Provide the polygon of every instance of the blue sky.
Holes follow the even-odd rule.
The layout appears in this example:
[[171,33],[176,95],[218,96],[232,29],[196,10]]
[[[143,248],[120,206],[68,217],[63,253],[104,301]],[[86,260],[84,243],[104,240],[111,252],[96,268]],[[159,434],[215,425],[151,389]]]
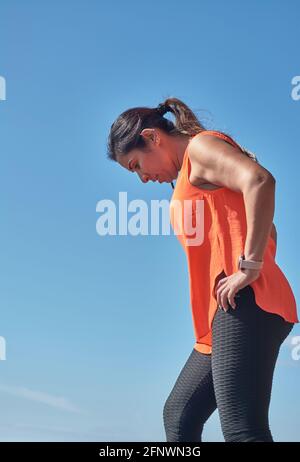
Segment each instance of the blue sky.
[[[0,361],[0,441],[165,441],[162,417],[163,405],[194,344],[189,299],[186,259],[176,236],[99,236],[96,231],[96,203],[104,198],[118,202],[119,191],[127,191],[129,199],[170,199],[172,192],[169,184],[141,183],[139,178],[106,159],[106,146],[110,125],[121,112],[135,106],[155,106],[169,96],[179,97],[192,108],[207,128],[227,131],[243,145],[257,154],[259,161],[276,177],[276,201],[274,221],[278,232],[277,263],[288,278],[298,303],[299,220],[298,213],[300,101],[291,98],[292,78],[300,74],[299,51],[299,2],[259,1],[246,2],[196,1],[175,2],[105,1],[30,1],[2,0],[0,6],[0,75],[6,79],[6,101],[0,101],[1,221],[0,335],[6,339],[6,360]],[[300,361],[291,360],[290,338],[282,347],[275,372],[270,414],[271,428],[276,441],[300,441],[299,414]],[[203,437],[206,441],[224,441],[216,411],[206,424]],[[289,337],[300,335],[298,324]]]

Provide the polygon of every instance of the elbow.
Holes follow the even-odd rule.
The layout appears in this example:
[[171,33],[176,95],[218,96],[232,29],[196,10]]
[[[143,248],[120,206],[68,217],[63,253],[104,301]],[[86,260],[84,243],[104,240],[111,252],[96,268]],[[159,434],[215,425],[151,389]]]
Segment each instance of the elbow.
[[251,185],[261,185],[261,184],[275,187],[276,181],[274,176],[270,173],[258,173],[258,174],[253,177],[252,177],[250,181]]
[[266,177],[264,181],[268,182],[267,183],[272,185],[275,186],[276,182],[275,178],[270,172],[267,176],[266,174]]
[[258,172],[256,172],[256,175],[257,181],[261,182],[265,182],[271,184],[275,184],[276,181],[274,176],[266,169],[263,168],[263,170]]
[[244,186],[243,191],[242,191],[244,195],[253,190],[254,189],[258,189],[260,190],[261,188],[270,190],[274,193],[275,193],[275,189],[276,181],[273,175],[272,174],[264,173],[259,173],[255,175],[250,177],[247,182],[245,182]]

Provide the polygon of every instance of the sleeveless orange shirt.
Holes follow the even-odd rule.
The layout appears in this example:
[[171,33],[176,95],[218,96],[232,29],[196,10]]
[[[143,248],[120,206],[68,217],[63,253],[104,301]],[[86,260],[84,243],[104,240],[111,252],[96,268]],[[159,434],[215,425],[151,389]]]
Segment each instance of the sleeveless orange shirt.
[[[224,272],[228,276],[238,271],[238,257],[244,253],[247,230],[245,207],[243,194],[224,187],[213,190],[202,189],[195,186],[189,181],[190,165],[187,148],[184,154],[183,161],[170,202],[170,221],[173,229],[185,252],[187,258],[189,277],[190,304],[195,338],[194,348],[198,351],[209,355],[212,350],[212,337],[211,326],[217,307],[217,300],[214,292],[218,274]],[[288,322],[298,323],[297,311],[295,297],[287,279],[275,261],[276,244],[270,234],[263,257],[264,263],[258,278],[250,284],[254,291],[256,304],[263,310],[280,315]],[[193,136],[210,134],[220,137],[234,146],[240,148],[230,137],[213,130],[206,130]]]

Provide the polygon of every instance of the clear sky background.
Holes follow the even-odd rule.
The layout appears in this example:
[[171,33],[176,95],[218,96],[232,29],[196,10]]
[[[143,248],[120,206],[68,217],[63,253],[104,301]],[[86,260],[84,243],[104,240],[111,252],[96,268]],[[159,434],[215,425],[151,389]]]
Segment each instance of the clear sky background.
[[[0,101],[0,176],[1,222],[0,335],[6,339],[6,360],[0,361],[0,441],[165,441],[162,413],[164,403],[193,347],[194,340],[189,301],[188,275],[185,255],[175,235],[145,236],[99,236],[96,231],[96,204],[101,198],[118,202],[119,191],[127,191],[129,200],[171,199],[172,190],[169,184],[142,183],[139,178],[106,158],[106,145],[110,126],[121,112],[135,106],[155,106],[169,96],[179,97],[194,110],[206,128],[227,131],[240,143],[257,154],[259,161],[276,177],[276,201],[274,221],[278,232],[277,264],[285,272],[299,304],[299,209],[300,101],[292,100],[292,78],[300,73],[299,50],[299,1],[262,1],[151,1],[62,1],[2,0],[0,4],[0,75],[6,78],[7,90],[6,101]],[[290,344],[292,336],[300,335],[299,323],[282,347],[275,372],[270,414],[271,430],[276,441],[300,441],[299,418],[300,361],[292,360]],[[223,441],[217,410],[206,424],[203,436],[204,441]]]

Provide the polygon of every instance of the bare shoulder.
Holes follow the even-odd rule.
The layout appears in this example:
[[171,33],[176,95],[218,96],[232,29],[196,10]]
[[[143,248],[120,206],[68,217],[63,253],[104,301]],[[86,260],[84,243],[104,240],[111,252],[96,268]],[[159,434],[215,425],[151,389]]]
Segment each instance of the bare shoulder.
[[222,162],[222,157],[226,156],[228,160],[231,158],[235,160],[240,158],[242,159],[246,157],[239,148],[235,146],[221,138],[212,134],[206,134],[202,136],[196,136],[191,140],[189,148],[189,155],[191,162],[200,165],[204,167],[213,165],[213,164]]
[[188,152],[194,176],[202,178],[211,183],[227,187],[235,191],[243,192],[244,185],[252,181],[274,179],[271,173],[261,165],[255,162],[241,151],[239,147],[237,147],[217,136],[210,134],[205,134],[205,136],[196,136],[190,142],[189,148]]

